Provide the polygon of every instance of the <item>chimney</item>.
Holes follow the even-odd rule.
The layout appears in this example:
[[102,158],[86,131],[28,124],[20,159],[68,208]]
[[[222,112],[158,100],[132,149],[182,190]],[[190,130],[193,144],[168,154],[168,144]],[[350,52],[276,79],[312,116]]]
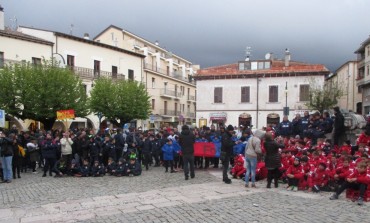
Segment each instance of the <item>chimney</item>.
[[0,4],[0,30],[4,30],[5,26],[4,13],[3,8]]
[[285,63],[285,67],[288,67],[289,65],[290,60],[291,56],[290,51],[289,53],[289,49],[286,48],[285,53],[285,58],[284,59]]
[[89,34],[87,33],[85,33],[83,38],[87,40],[90,40]]

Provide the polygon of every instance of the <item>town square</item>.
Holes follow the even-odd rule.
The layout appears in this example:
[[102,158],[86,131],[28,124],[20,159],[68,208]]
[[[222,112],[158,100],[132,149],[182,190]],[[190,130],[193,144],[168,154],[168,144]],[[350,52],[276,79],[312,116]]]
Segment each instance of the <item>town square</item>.
[[309,2],[264,0],[260,1],[169,1],[94,1],[0,0],[0,222],[281,222],[369,222],[370,180],[370,41],[366,9],[370,6],[366,0],[313,1]]

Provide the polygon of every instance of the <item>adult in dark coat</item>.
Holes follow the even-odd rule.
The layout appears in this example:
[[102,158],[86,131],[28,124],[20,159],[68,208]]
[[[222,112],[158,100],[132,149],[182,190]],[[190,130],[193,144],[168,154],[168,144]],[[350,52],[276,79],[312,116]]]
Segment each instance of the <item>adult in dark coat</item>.
[[52,170],[55,164],[57,156],[57,146],[55,142],[54,142],[50,133],[49,132],[46,136],[46,139],[41,143],[41,147],[42,155],[45,160],[44,168],[44,172],[43,177],[47,177],[46,176],[47,171],[49,171],[49,176],[52,176]]
[[279,143],[274,140],[272,134],[268,131],[265,135],[265,139],[264,146],[266,151],[265,162],[266,167],[268,170],[267,184],[267,188],[271,188],[271,183],[273,178],[275,187],[276,188],[278,187],[279,169],[281,166],[281,160],[279,152],[279,148],[283,148],[285,147],[283,143]]
[[194,151],[195,135],[192,133],[187,125],[183,125],[185,126],[182,126],[182,131],[179,137],[179,144],[182,149],[183,161],[184,168],[185,180],[189,180],[189,166],[190,168],[190,177],[193,178],[195,177],[194,168]]
[[338,106],[334,107],[334,113],[335,117],[334,121],[333,140],[333,145],[336,146],[342,146],[343,142],[346,140],[345,131],[344,121],[344,117],[340,110]]
[[236,143],[232,140],[232,136],[234,131],[234,127],[232,125],[228,125],[225,132],[222,136],[222,142],[221,149],[221,153],[223,153],[222,161],[223,169],[223,180],[226,184],[230,184],[231,183],[231,179],[228,178],[227,171],[229,166],[231,155],[232,157],[233,151],[233,147]]

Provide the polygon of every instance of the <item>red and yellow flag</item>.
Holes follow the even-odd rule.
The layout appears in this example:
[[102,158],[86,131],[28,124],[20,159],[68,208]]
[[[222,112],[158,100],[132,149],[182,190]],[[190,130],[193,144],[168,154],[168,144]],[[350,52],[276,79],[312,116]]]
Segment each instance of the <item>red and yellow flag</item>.
[[57,120],[75,119],[73,118],[75,118],[75,114],[74,110],[61,110],[57,111]]

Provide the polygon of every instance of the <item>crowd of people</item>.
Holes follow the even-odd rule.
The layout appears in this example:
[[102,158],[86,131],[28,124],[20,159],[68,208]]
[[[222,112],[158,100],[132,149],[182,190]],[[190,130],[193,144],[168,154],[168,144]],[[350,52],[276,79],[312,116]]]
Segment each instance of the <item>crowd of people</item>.
[[[279,183],[285,183],[290,191],[304,190],[316,192],[323,191],[335,191],[331,199],[336,199],[347,188],[359,190],[358,204],[362,206],[367,187],[370,182],[370,170],[368,166],[368,152],[370,144],[370,124],[359,137],[355,145],[345,139],[344,117],[340,112],[339,108],[334,108],[334,119],[327,112],[310,114],[306,111],[303,117],[297,115],[291,123],[286,116],[279,125],[253,131],[249,127],[219,126],[214,126],[190,129],[187,125],[182,126],[181,132],[176,128],[164,128],[156,133],[150,130],[146,131],[141,131],[134,128],[124,129],[108,129],[103,132],[96,133],[92,130],[82,129],[75,129],[64,132],[59,130],[53,131],[18,132],[16,128],[11,129],[6,133],[1,131],[0,136],[2,171],[3,182],[10,183],[13,179],[20,178],[21,172],[31,171],[36,174],[37,168],[42,168],[43,173],[42,177],[51,176],[60,177],[64,176],[85,177],[91,176],[96,177],[107,175],[118,176],[139,176],[144,168],[149,171],[150,166],[156,167],[163,166],[166,172],[174,173],[183,168],[185,180],[195,177],[195,169],[210,168],[218,168],[222,163],[223,181],[228,184],[232,183],[229,173],[232,167],[231,173],[233,177],[245,178],[245,187],[256,187],[256,167],[263,162],[267,172],[267,188],[279,187]],[[220,157],[194,157],[194,146],[195,142],[212,142],[220,153]]]

